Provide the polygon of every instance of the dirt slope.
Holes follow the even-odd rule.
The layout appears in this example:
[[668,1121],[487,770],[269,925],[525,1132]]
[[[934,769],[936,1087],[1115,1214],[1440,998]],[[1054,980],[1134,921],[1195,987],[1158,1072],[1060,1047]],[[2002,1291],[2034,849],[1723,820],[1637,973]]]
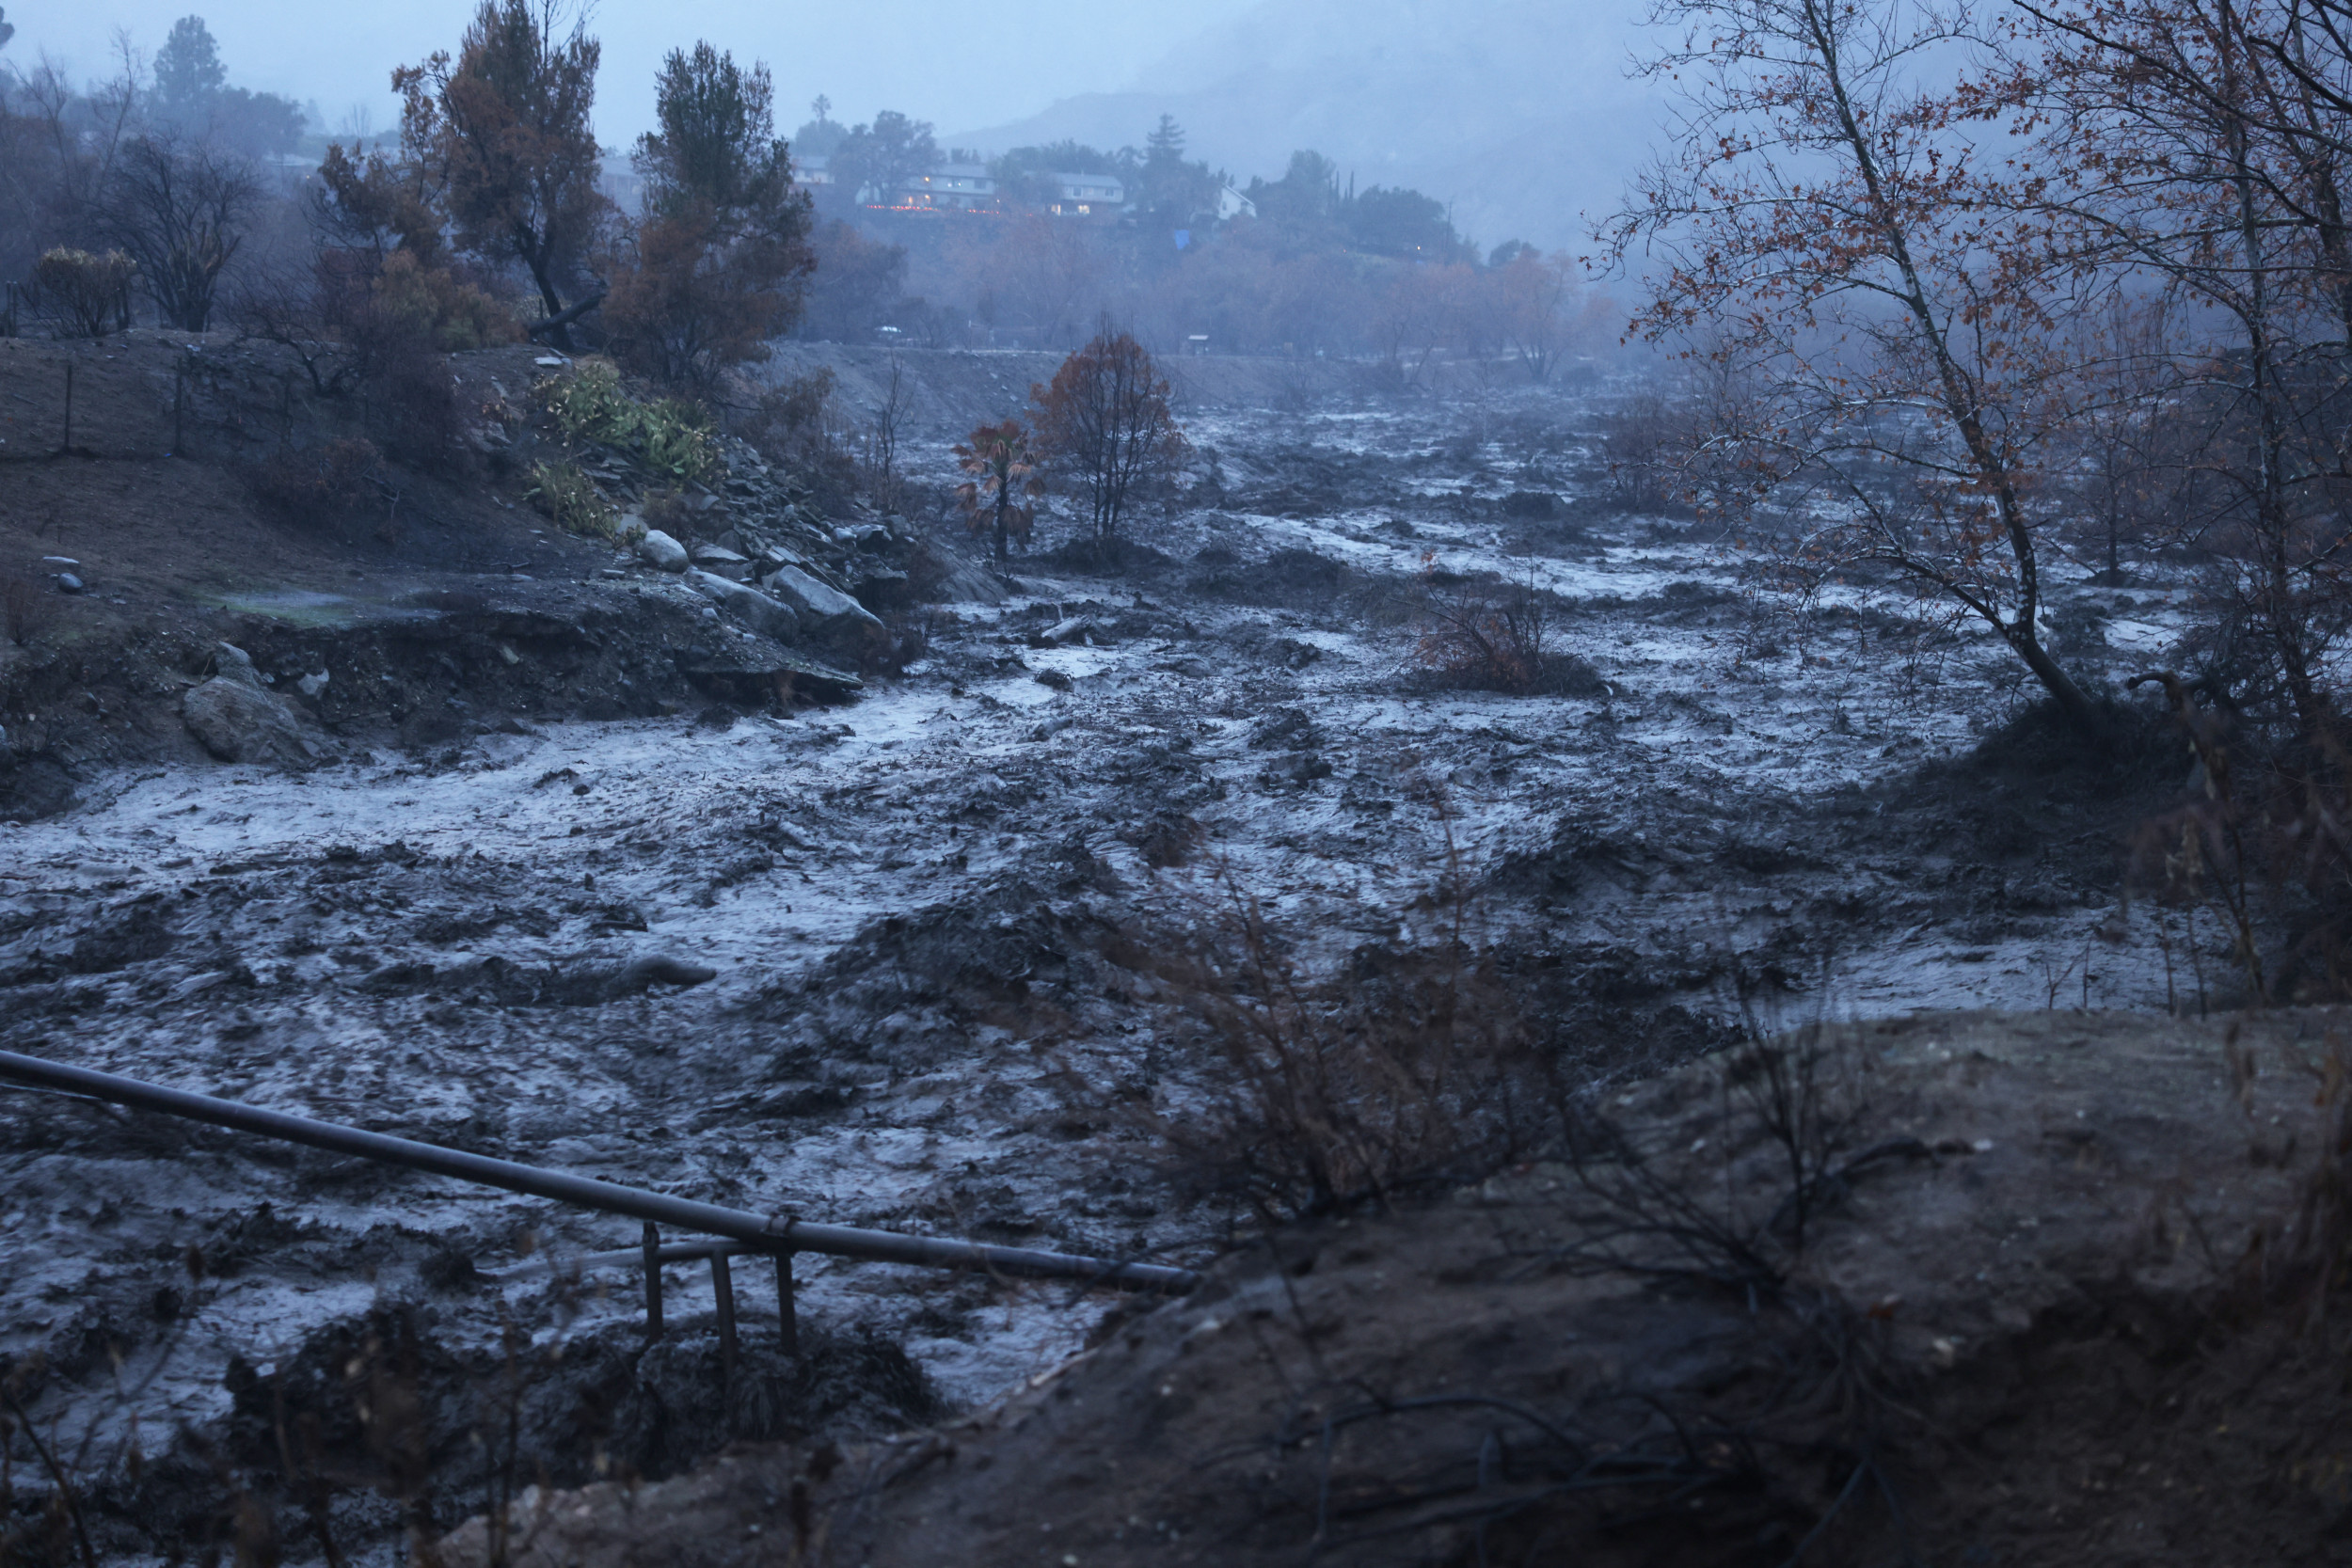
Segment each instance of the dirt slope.
[[[365,391],[318,396],[291,351],[228,334],[190,335],[141,330],[93,342],[0,341],[0,819],[33,819],[60,812],[101,769],[128,763],[200,762],[205,752],[182,721],[182,694],[212,672],[220,641],[247,650],[269,685],[329,673],[302,691],[303,712],[345,751],[368,745],[434,746],[529,720],[656,714],[711,700],[688,672],[713,661],[707,601],[605,540],[565,533],[529,503],[534,463],[564,455],[529,389],[560,361],[529,346],[449,356],[449,403],[434,406],[433,442],[419,444]],[[664,520],[689,543],[772,543],[787,534],[812,568],[855,586],[852,554],[878,569],[897,543],[861,514],[866,544],[844,545],[800,498],[797,481],[734,444],[709,487],[688,484],[680,516]],[[368,452],[363,474],[337,486],[305,487],[338,441]],[[608,450],[584,459],[626,488],[628,459]]]
[[[2293,1291],[2291,1219],[2335,1112],[2312,1104],[2344,1017],[2307,1011],[2240,1022],[2055,1012],[1932,1015],[1828,1030],[1817,1106],[1847,1120],[1801,1257],[1792,1248],[1787,1165],[1724,1057],[1640,1089],[1614,1107],[1623,1127],[1696,1208],[1628,1207],[1622,1166],[1534,1166],[1405,1214],[1321,1221],[1225,1262],[1199,1294],[1116,1325],[1094,1351],[969,1421],[850,1454],[749,1449],[671,1484],[527,1498],[514,1520],[527,1564],[915,1564],[1890,1562],[2078,1564],[2345,1561],[2352,1440],[2338,1324]],[[1766,1261],[1750,1268],[1692,1226],[1737,1215]],[[453,1562],[484,1560],[480,1520],[449,1542]],[[2248,1287],[2249,1259],[2268,1267],[2269,1293]]]

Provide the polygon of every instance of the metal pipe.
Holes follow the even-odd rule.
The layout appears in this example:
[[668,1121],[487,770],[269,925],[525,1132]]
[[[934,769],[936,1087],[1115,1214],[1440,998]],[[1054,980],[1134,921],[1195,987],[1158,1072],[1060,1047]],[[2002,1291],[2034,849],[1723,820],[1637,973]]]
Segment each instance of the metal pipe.
[[934,1239],[767,1216],[277,1112],[14,1053],[0,1052],[0,1077],[309,1146],[696,1232],[731,1238],[764,1251],[804,1251],[877,1261],[972,1270],[1014,1276],[1072,1279],[1119,1288],[1184,1294],[1199,1285],[1200,1275],[1183,1268],[1111,1260],[969,1242]]

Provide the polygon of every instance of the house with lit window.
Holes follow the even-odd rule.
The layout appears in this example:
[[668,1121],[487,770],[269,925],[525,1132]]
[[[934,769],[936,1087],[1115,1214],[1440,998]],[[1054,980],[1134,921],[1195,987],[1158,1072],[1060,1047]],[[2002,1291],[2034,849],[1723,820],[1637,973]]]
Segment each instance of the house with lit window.
[[1123,182],[1112,175],[1057,172],[1053,177],[1058,196],[1049,206],[1048,211],[1055,216],[1101,219],[1116,216],[1123,206],[1125,198]]
[[997,204],[996,185],[984,166],[974,164],[951,164],[936,170],[908,179],[901,186],[897,206],[963,212],[993,210]]

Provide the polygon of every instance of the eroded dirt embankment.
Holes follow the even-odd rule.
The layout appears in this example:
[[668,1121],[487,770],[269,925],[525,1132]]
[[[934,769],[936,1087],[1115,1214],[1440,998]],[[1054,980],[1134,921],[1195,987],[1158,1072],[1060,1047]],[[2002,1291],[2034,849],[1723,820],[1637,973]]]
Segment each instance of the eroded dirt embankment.
[[[0,820],[37,820],[66,809],[103,774],[139,764],[343,760],[373,746],[427,753],[520,723],[650,716],[733,699],[838,697],[888,641],[845,642],[811,617],[783,642],[725,624],[690,573],[644,571],[620,539],[558,528],[532,500],[542,464],[572,465],[598,485],[614,517],[670,530],[703,567],[739,580],[785,562],[842,593],[902,604],[911,534],[850,498],[822,507],[799,474],[730,439],[697,480],[678,481],[623,445],[562,437],[535,388],[570,371],[568,359],[527,347],[449,356],[448,380],[390,407],[385,389],[321,391],[292,350],[231,336],[132,331],[95,343],[0,340]],[[221,670],[220,643],[245,651],[269,700],[246,703],[284,736],[248,749],[188,716],[188,692]]]
[[[2341,1190],[2307,1206],[2342,1119],[2343,1014],[2312,1011],[2207,1023],[2064,1012],[1932,1015],[1808,1033],[1794,1049],[1818,1053],[1808,1104],[1829,1137],[1802,1200],[1753,1055],[1712,1059],[1619,1096],[1587,1164],[1536,1164],[1425,1207],[1292,1227],[1223,1263],[1192,1299],[1106,1324],[1091,1350],[968,1418],[851,1451],[752,1448],[673,1483],[530,1497],[511,1515],[522,1564],[1014,1564],[1656,1562],[2320,1563],[2344,1560],[2340,1524],[2352,1495],[2352,1408],[2341,1374]],[[482,1561],[480,1521],[447,1543],[453,1562]]]

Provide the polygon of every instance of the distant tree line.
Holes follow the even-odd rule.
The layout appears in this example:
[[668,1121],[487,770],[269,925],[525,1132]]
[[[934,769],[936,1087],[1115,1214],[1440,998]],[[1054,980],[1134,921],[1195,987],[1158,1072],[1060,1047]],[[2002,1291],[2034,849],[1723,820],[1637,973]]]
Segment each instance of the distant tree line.
[[[1000,209],[984,216],[883,210],[856,197],[949,163],[930,124],[889,110],[858,126],[843,126],[821,98],[794,141],[806,156],[826,156],[833,181],[818,198],[817,259],[803,329],[811,338],[941,344],[980,341],[1068,348],[1108,315],[1159,349],[1374,357],[1403,381],[1421,375],[1434,360],[1470,356],[1505,361],[1535,381],[1549,379],[1566,357],[1605,351],[1621,325],[1571,261],[1513,240],[1485,253],[1454,228],[1443,203],[1410,188],[1357,187],[1331,160],[1309,150],[1295,153],[1281,178],[1237,183],[1229,173],[1185,158],[1184,128],[1163,115],[1141,147],[1106,150],[1073,141],[1016,148],[986,162]],[[1065,174],[1111,174],[1126,187],[1125,209],[1114,222],[1070,223],[1047,211]]]
[[706,43],[670,54],[657,74],[657,125],[629,154],[646,194],[641,211],[624,214],[604,193],[592,117],[600,47],[564,0],[484,0],[456,45],[390,74],[403,107],[392,144],[326,143],[315,172],[280,157],[301,139],[304,117],[290,101],[234,87],[201,17],[177,22],[150,69],[126,46],[109,80],[76,87],[53,67],[0,71],[0,276],[16,281],[7,328],[95,334],[129,324],[136,297],[158,324],[195,332],[228,323],[297,349],[318,393],[345,394],[418,355],[534,338],[563,348],[596,346],[666,384],[707,388],[729,367],[757,359],[796,317],[812,261],[810,208],[774,128],[769,73]]
[[[931,125],[896,110],[845,124],[820,98],[791,143],[777,135],[770,73],[706,41],[670,54],[656,71],[657,125],[627,153],[637,182],[628,211],[611,198],[592,116],[602,50],[570,0],[483,0],[455,45],[390,73],[402,107],[394,136],[322,135],[291,100],[237,86],[201,17],[181,18],[149,63],[126,45],[106,79],[75,85],[55,67],[0,68],[0,278],[12,284],[0,330],[100,332],[140,319],[192,332],[231,325],[297,348],[317,391],[342,396],[418,354],[525,340],[609,353],[628,368],[680,388],[706,390],[790,330],[848,341],[1073,347],[1107,314],[1154,348],[1373,356],[1407,380],[1438,359],[1470,355],[1507,362],[1537,380],[1608,336],[1602,313],[1565,262],[1513,244],[1483,258],[1435,199],[1413,190],[1357,186],[1331,160],[1302,150],[1279,179],[1247,182],[1185,155],[1184,130],[1164,115],[1136,146],[1106,150],[1071,142],[1009,150],[986,163],[1008,210],[971,222],[901,221],[853,199],[977,154],[943,151]],[[1072,223],[1052,216],[1060,175],[1115,175],[1126,191],[1120,211]],[[831,180],[813,198],[795,164],[822,156]]]

